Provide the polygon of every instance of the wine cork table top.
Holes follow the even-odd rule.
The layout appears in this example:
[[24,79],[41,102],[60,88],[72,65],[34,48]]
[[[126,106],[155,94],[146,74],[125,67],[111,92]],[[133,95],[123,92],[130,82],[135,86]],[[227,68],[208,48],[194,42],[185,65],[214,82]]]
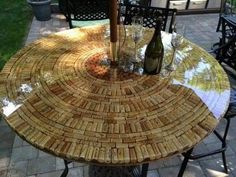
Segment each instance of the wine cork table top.
[[[157,75],[139,75],[132,73],[125,73],[121,70],[101,65],[101,60],[107,57],[107,44],[104,39],[105,26],[97,26],[90,28],[73,29],[54,34],[36,41],[22,49],[9,60],[2,71],[0,79],[0,96],[1,114],[12,129],[21,137],[34,146],[44,151],[66,159],[84,162],[107,165],[126,165],[142,163],[167,157],[186,151],[198,143],[211,133],[228,107],[230,92],[230,88],[227,76],[215,59],[204,50],[188,41],[184,41],[183,47],[177,53],[178,66],[176,71],[172,72],[167,78]],[[162,32],[162,37],[165,48],[165,64],[169,59],[171,54],[170,35]],[[141,57],[152,34],[151,30],[145,30],[143,38],[139,43],[139,52]],[[132,53],[133,42],[127,38],[127,44],[122,47]]]

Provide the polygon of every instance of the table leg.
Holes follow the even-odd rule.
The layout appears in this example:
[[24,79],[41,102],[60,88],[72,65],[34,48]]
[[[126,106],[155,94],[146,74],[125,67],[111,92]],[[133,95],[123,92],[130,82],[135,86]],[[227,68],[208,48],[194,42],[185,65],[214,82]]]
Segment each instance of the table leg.
[[70,161],[68,161],[64,159],[64,162],[65,168],[62,174],[61,173],[61,177],[66,177],[68,173],[69,170],[68,165],[68,164],[72,162]]
[[[112,166],[104,166],[90,165],[89,168],[89,177],[128,177],[147,177],[147,175],[149,164],[147,163],[142,165],[142,170],[139,165],[135,166],[116,166],[118,167]],[[61,173],[61,177],[67,177],[69,169],[68,166],[68,164],[72,162],[64,159],[64,162],[65,168],[62,174]]]
[[147,177],[148,167],[149,167],[149,163],[146,163],[142,165],[142,168],[141,177]]
[[110,166],[104,166],[90,165],[89,168],[89,177],[144,177],[142,176],[141,175],[141,171],[140,166],[122,166],[118,167],[117,165],[116,167]]
[[182,163],[180,170],[178,174],[178,177],[182,177],[185,170],[188,162],[193,150],[193,148],[187,151],[187,152],[183,154],[184,156],[184,161]]

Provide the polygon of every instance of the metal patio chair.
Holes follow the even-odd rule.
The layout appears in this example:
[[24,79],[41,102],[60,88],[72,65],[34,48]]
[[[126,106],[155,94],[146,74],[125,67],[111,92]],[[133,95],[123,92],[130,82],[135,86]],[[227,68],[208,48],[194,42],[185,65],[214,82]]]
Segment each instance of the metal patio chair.
[[59,2],[59,6],[66,18],[69,23],[70,28],[87,26],[89,24],[99,24],[108,23],[109,14],[108,12],[109,0],[60,0]]
[[227,111],[224,117],[225,121],[226,119],[226,124],[225,129],[223,135],[222,135],[216,130],[212,131],[220,141],[222,146],[217,149],[204,153],[198,154],[194,154],[192,153],[194,148],[193,148],[186,152],[182,154],[184,157],[178,176],[178,177],[182,177],[186,168],[189,159],[195,160],[201,158],[213,155],[220,153],[222,154],[222,158],[224,169],[225,172],[228,173],[228,171],[225,152],[227,149],[227,143],[226,141],[230,125],[230,120],[236,116],[236,75],[232,71],[236,69],[236,35],[234,34],[231,39],[217,48],[216,48],[212,51],[211,52],[215,54],[215,56],[218,61],[223,67],[228,75],[231,86],[230,101],[230,103]]
[[162,30],[165,31],[169,25],[168,32],[172,33],[172,32],[174,28],[175,21],[175,17],[177,12],[177,9],[173,9],[156,7],[145,6],[135,5],[127,4],[129,5],[124,5],[125,7],[124,14],[122,14],[124,17],[124,25],[131,25],[132,21],[132,18],[135,16],[139,16],[143,17],[143,25],[144,27],[155,28],[156,26],[156,22],[158,18],[161,18],[162,20],[163,25],[162,26]]

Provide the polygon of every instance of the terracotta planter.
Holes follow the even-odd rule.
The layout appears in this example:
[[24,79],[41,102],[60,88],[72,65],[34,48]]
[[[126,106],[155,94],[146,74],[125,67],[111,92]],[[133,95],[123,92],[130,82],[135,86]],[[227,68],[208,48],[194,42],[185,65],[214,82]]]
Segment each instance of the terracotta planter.
[[40,1],[27,0],[27,2],[31,5],[35,16],[37,20],[42,21],[47,21],[47,20],[51,19],[51,7],[50,9],[51,0],[38,0]]

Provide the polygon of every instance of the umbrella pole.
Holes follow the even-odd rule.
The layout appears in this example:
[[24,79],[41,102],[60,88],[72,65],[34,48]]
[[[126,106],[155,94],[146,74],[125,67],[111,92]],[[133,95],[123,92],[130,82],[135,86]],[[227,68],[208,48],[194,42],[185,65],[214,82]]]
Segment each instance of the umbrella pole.
[[118,11],[117,4],[117,0],[109,0],[109,4],[110,20],[110,35],[111,33],[110,40],[110,46],[111,60],[111,64],[113,65],[117,65],[117,19]]

